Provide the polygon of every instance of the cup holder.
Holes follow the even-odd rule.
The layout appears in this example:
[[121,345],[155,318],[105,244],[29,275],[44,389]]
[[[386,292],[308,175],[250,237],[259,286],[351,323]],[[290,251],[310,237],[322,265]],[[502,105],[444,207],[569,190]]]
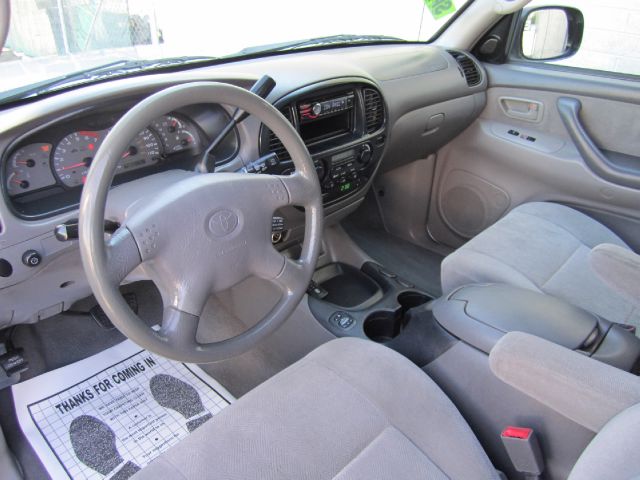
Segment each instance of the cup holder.
[[429,302],[431,298],[421,293],[408,291],[400,294],[397,299],[401,307],[404,314],[409,310]]
[[364,322],[363,327],[365,335],[373,341],[380,343],[384,343],[389,341],[396,337],[400,332],[402,325],[402,316],[401,312],[383,311],[375,312],[368,316]]
[[394,311],[378,311],[371,314],[366,318],[363,324],[363,329],[366,336],[373,341],[380,343],[384,343],[389,341],[396,337],[406,325],[408,319],[405,314],[411,309],[429,302],[431,298],[421,293],[408,291],[402,293],[396,298],[401,307]]

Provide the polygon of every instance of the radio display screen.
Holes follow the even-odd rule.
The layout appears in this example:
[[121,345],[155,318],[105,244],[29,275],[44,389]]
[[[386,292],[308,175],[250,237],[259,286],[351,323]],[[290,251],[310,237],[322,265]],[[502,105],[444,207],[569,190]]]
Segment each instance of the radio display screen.
[[353,111],[349,109],[334,115],[323,116],[315,120],[300,124],[300,134],[305,143],[311,143],[351,132],[352,124],[351,120]]

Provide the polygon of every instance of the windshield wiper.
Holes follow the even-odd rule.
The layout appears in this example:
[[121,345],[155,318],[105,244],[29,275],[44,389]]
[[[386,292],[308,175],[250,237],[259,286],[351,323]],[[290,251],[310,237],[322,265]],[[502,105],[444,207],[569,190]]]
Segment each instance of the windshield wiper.
[[232,56],[249,55],[260,53],[281,52],[323,46],[337,45],[342,46],[355,44],[398,43],[406,43],[406,40],[397,37],[382,35],[360,35],[342,34],[338,35],[319,37],[258,46],[246,47]]
[[29,98],[71,87],[76,85],[92,83],[97,81],[130,75],[136,73],[163,69],[182,65],[212,61],[216,57],[198,56],[184,56],[149,60],[132,60],[128,59],[116,61],[64,75],[26,86],[4,92],[0,97],[0,104]]

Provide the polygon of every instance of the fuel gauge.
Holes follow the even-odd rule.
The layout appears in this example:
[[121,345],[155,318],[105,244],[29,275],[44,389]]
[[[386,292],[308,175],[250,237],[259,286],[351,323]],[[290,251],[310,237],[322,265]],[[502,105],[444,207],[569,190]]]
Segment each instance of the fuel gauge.
[[7,190],[9,195],[13,196],[55,184],[55,180],[52,173],[50,165],[50,158],[52,145],[48,143],[34,143],[19,149],[11,155],[7,165]]

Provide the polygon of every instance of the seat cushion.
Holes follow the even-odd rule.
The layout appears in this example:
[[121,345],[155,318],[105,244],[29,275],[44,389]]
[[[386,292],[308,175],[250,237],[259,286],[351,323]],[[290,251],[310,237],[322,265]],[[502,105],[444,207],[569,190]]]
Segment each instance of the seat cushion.
[[590,265],[589,254],[594,247],[605,243],[631,250],[618,236],[593,219],[571,208],[553,203],[536,202],[521,205],[447,257],[442,263],[441,276],[443,291],[448,292],[465,284],[490,282],[511,284],[556,296],[614,322],[634,325],[640,327],[640,309],[637,303],[615,291],[602,281]]
[[369,341],[345,338],[329,342],[247,394],[138,473],[134,479],[186,478],[191,479],[334,479],[498,479],[496,472],[471,430],[455,407],[434,382],[412,363],[392,350]]

